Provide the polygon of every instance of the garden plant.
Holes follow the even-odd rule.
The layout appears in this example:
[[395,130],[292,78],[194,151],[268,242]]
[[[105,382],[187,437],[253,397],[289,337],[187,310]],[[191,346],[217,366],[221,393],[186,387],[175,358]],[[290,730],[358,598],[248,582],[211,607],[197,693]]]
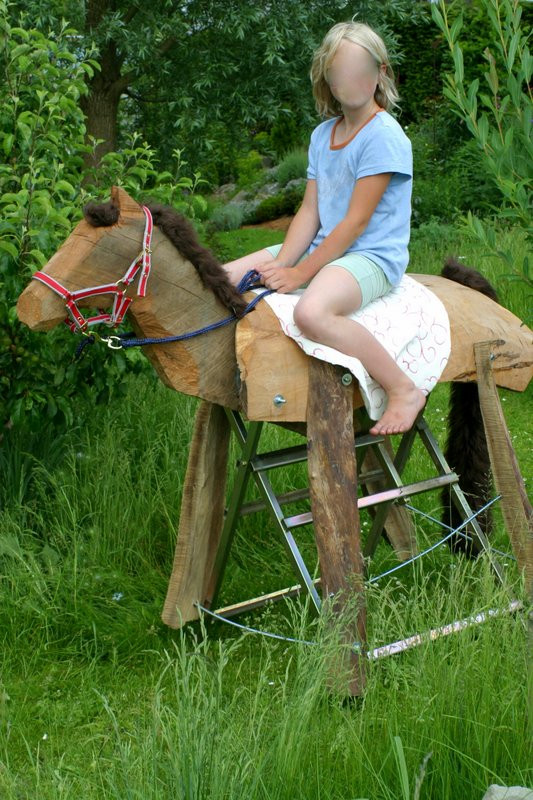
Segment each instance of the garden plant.
[[[368,587],[369,645],[374,647],[520,600],[524,608],[397,656],[368,663],[368,687],[362,699],[350,704],[328,690],[327,666],[336,637],[298,599],[245,616],[245,625],[301,641],[272,640],[205,619],[176,632],[159,620],[170,569],[196,400],[167,390],[142,356],[113,355],[94,346],[75,364],[71,332],[31,333],[17,322],[14,308],[19,293],[72,229],[88,199],[107,200],[111,184],[121,185],[140,202],[155,200],[173,205],[190,219],[221,262],[281,241],[279,232],[261,226],[218,231],[208,220],[216,186],[229,181],[251,190],[275,169],[297,178],[302,149],[314,122],[305,81],[310,53],[329,23],[357,14],[380,27],[395,54],[406,100],[401,120],[413,142],[416,170],[410,271],[438,274],[448,254],[480,270],[498,290],[500,302],[523,320],[530,316],[529,139],[531,59],[526,39],[532,8],[519,0],[343,2],[295,4],[290,26],[281,12],[267,37],[261,4],[238,2],[229,15],[215,4],[85,3],[58,3],[53,0],[22,3],[0,1],[0,566],[0,797],[10,800],[167,800],[225,800],[243,797],[274,800],[391,800],[481,798],[490,784],[533,786],[528,718],[528,606],[497,503],[491,543],[500,551],[506,579],[497,585],[484,557],[470,561],[441,546],[426,559]],[[241,520],[220,602],[269,591],[294,580],[283,550],[273,539],[265,513]],[[531,389],[522,395],[501,390],[502,404],[527,489],[532,479]],[[118,54],[120,90],[112,136],[95,128],[93,87],[102,84],[111,53]],[[449,389],[441,384],[429,398],[427,417],[443,445]],[[383,540],[368,573],[375,577],[398,562]],[[294,465],[280,478],[279,491],[298,489],[306,479],[303,465]],[[432,545],[441,534],[429,519],[416,518],[418,545]],[[266,446],[274,449],[298,442],[296,435],[271,425]],[[429,516],[440,516],[440,498],[427,494],[419,506]],[[257,77],[272,68],[272,88],[259,97]],[[407,469],[414,480],[424,463],[418,451]],[[239,59],[252,39],[255,47],[241,69]],[[207,107],[217,110],[201,138]],[[182,44],[189,37],[197,42],[194,52]]]

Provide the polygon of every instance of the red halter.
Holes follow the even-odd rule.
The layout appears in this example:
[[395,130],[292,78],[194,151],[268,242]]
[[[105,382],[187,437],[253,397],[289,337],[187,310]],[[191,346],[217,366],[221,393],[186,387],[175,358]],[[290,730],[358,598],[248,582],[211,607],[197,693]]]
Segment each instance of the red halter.
[[[143,249],[131,264],[123,277],[114,283],[70,292],[55,279],[43,272],[37,271],[32,277],[46,285],[65,300],[67,309],[72,320],[68,317],[64,320],[72,332],[78,331],[85,332],[88,327],[95,324],[102,323],[114,328],[121,323],[131,302],[132,298],[126,296],[126,289],[132,283],[141,268],[137,292],[137,296],[144,297],[151,266],[151,251],[150,247],[153,229],[153,221],[151,213],[147,206],[142,206],[146,219],[143,241]],[[114,300],[111,312],[93,316],[86,320],[78,308],[75,302],[88,297],[109,294],[114,295]]]

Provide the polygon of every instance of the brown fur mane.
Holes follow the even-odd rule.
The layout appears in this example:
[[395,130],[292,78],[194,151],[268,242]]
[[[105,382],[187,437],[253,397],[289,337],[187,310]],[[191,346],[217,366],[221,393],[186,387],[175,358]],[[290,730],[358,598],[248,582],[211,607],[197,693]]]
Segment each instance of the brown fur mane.
[[[149,205],[154,222],[173,244],[182,256],[194,266],[204,286],[212,291],[225,307],[234,312],[237,316],[241,316],[247,303],[229,280],[220,263],[208,249],[200,245],[194,228],[184,217],[171,208],[159,204]],[[109,202],[104,204],[91,203],[85,206],[83,211],[86,221],[94,227],[111,226],[119,220],[120,210],[115,204]]]
[[[473,511],[477,511],[490,500],[492,487],[490,461],[479,400],[477,382],[453,382],[451,386],[448,419],[447,439],[444,454],[448,463],[460,477],[460,485],[466,496]],[[441,273],[442,276],[478,291],[497,301],[496,291],[483,275],[450,256],[446,261]],[[457,528],[461,523],[463,518],[453,503],[449,485],[442,492],[444,511],[443,522],[453,528]],[[472,541],[468,541],[456,534],[450,541],[451,548],[471,556],[480,553],[479,546]],[[490,508],[480,514],[477,519],[482,529],[486,535],[490,534],[492,527],[492,516]]]

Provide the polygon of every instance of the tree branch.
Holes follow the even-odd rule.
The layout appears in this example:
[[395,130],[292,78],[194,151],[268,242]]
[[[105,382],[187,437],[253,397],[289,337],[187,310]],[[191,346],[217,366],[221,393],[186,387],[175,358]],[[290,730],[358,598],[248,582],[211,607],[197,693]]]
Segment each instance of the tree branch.
[[140,10],[138,6],[134,7],[130,7],[127,13],[125,14],[124,19],[124,24],[127,25],[131,22],[134,17],[138,12]]
[[169,97],[159,98],[154,98],[144,97],[140,94],[128,89],[123,92],[129,97],[140,103],[150,103],[154,104],[163,103],[169,103]]
[[161,43],[157,49],[157,53],[161,56],[166,54],[177,41],[177,39],[174,35],[166,39]]

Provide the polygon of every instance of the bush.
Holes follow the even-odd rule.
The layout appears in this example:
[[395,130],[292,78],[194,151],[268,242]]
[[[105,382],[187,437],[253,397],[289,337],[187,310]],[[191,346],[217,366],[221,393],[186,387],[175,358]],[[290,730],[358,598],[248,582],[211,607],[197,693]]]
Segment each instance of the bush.
[[305,179],[307,174],[307,169],[308,155],[306,150],[301,148],[289,152],[282,160],[278,166],[276,175],[278,183],[284,188],[289,181],[297,179]]
[[413,225],[421,225],[434,218],[450,224],[460,214],[469,211],[486,214],[497,200],[498,194],[494,181],[484,168],[480,153],[472,140],[464,141],[456,121],[452,124],[444,113],[441,118],[428,120],[420,124],[407,126],[406,131],[412,143],[414,167],[413,206]]
[[304,186],[300,189],[292,189],[281,193],[263,200],[255,210],[245,217],[245,222],[251,224],[255,224],[275,219],[282,216],[295,214],[301,203],[304,191]]
[[232,204],[220,205],[213,210],[210,216],[209,223],[210,228],[217,231],[226,231],[238,229],[242,224],[245,212],[245,207],[241,204]]
[[296,121],[294,114],[289,115],[285,113],[281,113],[272,126],[269,137],[272,150],[279,157],[303,145],[309,138],[309,131],[301,128]]
[[[439,5],[432,4],[433,19],[445,37],[453,62],[454,71],[445,76],[444,94],[451,101],[453,110],[465,124],[477,145],[484,169],[491,177],[498,189],[499,201],[494,209],[500,218],[506,218],[511,225],[520,226],[525,231],[530,251],[533,238],[533,228],[531,224],[531,182],[533,175],[533,145],[530,132],[533,103],[530,89],[533,61],[528,45],[527,24],[521,25],[524,8],[519,0],[481,0],[480,5],[490,24],[490,43],[483,52],[487,71],[470,82],[464,77],[465,45],[459,40],[465,24],[461,13],[452,20],[444,0],[440,0]],[[511,250],[503,251],[497,247],[494,227],[485,224],[470,212],[465,221],[468,228],[492,253],[503,261],[511,278],[521,281],[530,291],[533,287],[530,269],[530,253],[524,257],[522,264],[516,266]]]
[[250,150],[247,154],[238,158],[236,163],[237,173],[237,184],[240,189],[247,188],[245,189],[253,188],[262,181],[263,169],[263,157],[255,150]]
[[132,357],[119,353],[106,360],[86,358],[79,364],[72,364],[73,339],[63,326],[45,336],[32,333],[18,321],[15,307],[17,299],[35,270],[43,266],[60,245],[81,216],[81,207],[90,199],[104,192],[107,199],[111,184],[121,184],[139,200],[148,193],[190,215],[200,211],[205,199],[192,197],[200,176],[178,177],[183,165],[179,151],[174,152],[177,163],[175,172],[158,173],[153,151],[133,133],[122,153],[108,153],[97,173],[84,173],[83,156],[89,149],[84,140],[85,126],[79,100],[86,91],[85,77],[99,67],[92,58],[84,59],[70,49],[75,33],[64,25],[57,35],[47,39],[41,32],[8,25],[6,0],[0,0],[0,147],[5,155],[0,170],[0,427],[6,424],[27,425],[38,430],[46,419],[69,424],[79,412],[80,398],[89,397],[92,405],[98,400],[107,401],[122,390],[124,370],[135,371],[148,369],[148,362],[137,353]]

